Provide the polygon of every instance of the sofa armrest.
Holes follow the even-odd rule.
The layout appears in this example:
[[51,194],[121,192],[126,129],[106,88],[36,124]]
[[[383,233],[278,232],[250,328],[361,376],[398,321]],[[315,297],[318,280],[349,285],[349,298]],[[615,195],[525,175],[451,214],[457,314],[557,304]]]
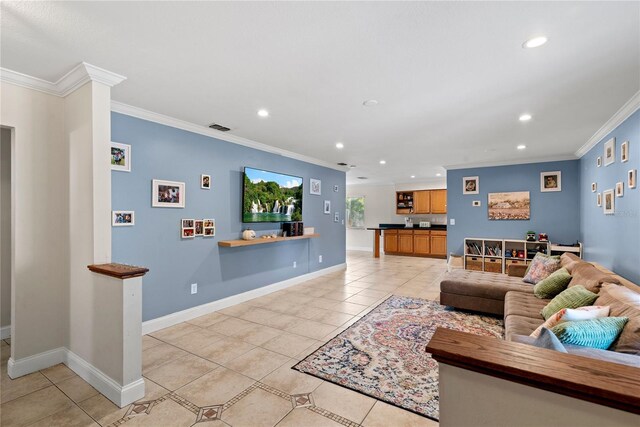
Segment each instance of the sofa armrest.
[[524,264],[510,264],[507,269],[507,273],[509,276],[518,277],[524,277],[528,266]]

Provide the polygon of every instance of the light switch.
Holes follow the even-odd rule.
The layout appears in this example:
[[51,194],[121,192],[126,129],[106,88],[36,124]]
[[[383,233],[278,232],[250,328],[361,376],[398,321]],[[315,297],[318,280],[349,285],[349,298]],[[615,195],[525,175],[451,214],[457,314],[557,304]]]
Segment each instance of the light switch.
[[450,225],[455,225],[455,219],[451,218],[453,219],[450,219]]

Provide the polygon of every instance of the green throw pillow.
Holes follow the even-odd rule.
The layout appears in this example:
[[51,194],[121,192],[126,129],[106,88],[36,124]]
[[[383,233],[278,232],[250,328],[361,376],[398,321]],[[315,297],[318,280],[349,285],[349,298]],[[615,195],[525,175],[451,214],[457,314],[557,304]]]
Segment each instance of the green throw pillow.
[[621,333],[625,325],[629,319],[626,317],[607,317],[588,320],[563,322],[550,329],[559,339],[562,343],[576,345],[605,350],[609,348],[616,340]]
[[582,285],[576,285],[563,291],[555,297],[541,310],[541,314],[546,320],[555,313],[564,308],[570,308],[574,309],[584,306],[590,306],[597,299],[598,295],[585,289]]
[[534,293],[536,297],[543,299],[555,297],[567,287],[572,278],[568,271],[564,268],[561,268],[539,282],[534,287]]

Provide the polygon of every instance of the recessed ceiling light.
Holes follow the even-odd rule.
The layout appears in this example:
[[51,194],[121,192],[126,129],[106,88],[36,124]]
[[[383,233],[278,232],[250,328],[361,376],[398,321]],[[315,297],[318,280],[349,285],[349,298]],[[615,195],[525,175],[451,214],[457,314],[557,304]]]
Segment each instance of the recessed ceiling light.
[[381,160],[378,162],[382,165],[386,164],[386,161],[385,160]]
[[366,100],[363,102],[363,106],[370,107],[378,105],[378,101],[374,99],[369,99],[371,100]]
[[520,121],[527,121],[531,120],[532,116],[529,114],[521,114],[519,118]]
[[529,39],[523,44],[523,48],[534,48],[539,47],[543,45],[548,41],[547,37],[543,36],[537,36]]
[[344,148],[344,144],[340,142],[339,142],[335,144],[336,148],[340,149]]
[[415,175],[412,175],[409,177],[414,178],[415,178]]
[[356,165],[352,165],[354,164],[348,166],[351,168],[356,168]]
[[526,145],[522,144],[518,145],[517,148],[518,150],[522,150],[526,149]]
[[441,177],[443,175],[441,173],[437,173],[436,175],[437,177]]
[[269,112],[268,111],[264,109],[260,109],[257,113],[259,117],[267,117],[269,116]]

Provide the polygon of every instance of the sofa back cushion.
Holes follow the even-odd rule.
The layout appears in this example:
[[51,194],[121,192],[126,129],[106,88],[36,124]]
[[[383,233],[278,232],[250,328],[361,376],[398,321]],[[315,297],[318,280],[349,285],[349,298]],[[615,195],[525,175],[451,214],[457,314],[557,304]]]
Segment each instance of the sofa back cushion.
[[566,252],[561,255],[560,258],[561,267],[565,268],[570,274],[575,266],[581,263],[587,263],[573,253]]
[[612,349],[617,352],[640,355],[640,287],[637,293],[623,285],[605,283],[602,287],[598,298],[595,303],[597,305],[605,305],[610,307],[610,316],[624,317],[628,317],[629,321],[625,326],[620,336]]
[[590,263],[579,263],[573,267],[571,274],[572,278],[568,286],[568,288],[579,285],[594,293],[598,293],[603,283],[618,283],[618,280],[612,275],[598,269]]

